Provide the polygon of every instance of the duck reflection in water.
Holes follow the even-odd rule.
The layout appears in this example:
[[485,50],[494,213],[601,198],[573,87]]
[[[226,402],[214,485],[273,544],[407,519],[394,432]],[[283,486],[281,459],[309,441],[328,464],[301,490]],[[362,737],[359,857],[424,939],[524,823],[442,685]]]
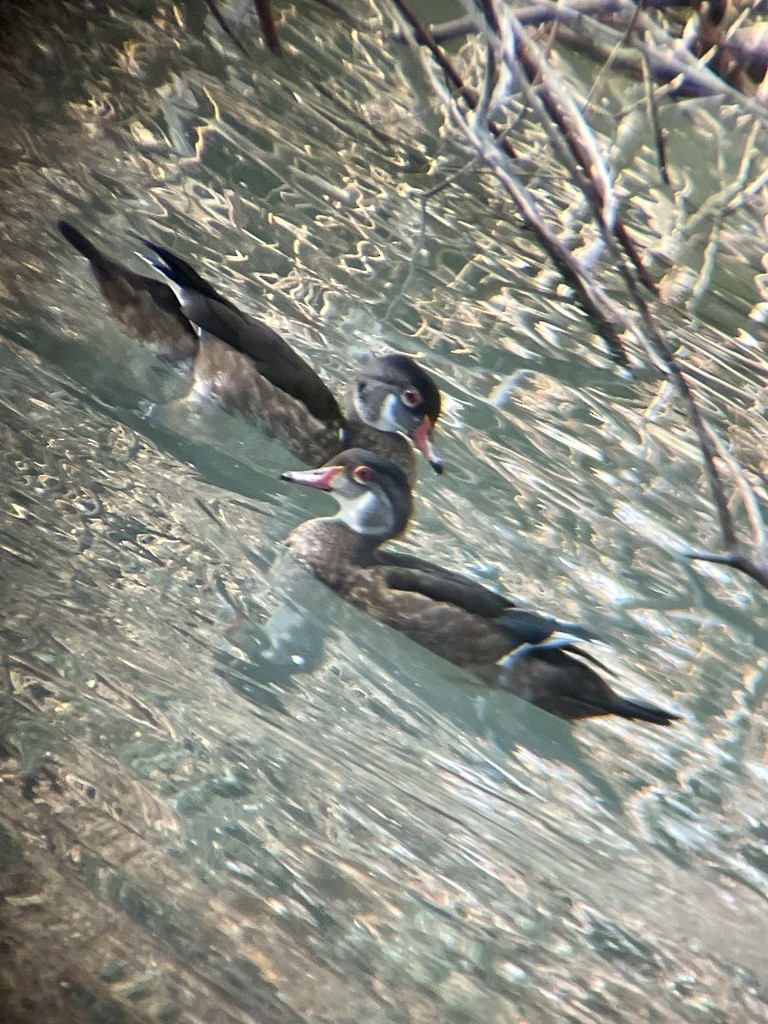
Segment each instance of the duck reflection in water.
[[618,695],[597,670],[599,663],[582,645],[600,639],[588,628],[515,606],[511,600],[462,575],[411,556],[381,549],[381,545],[405,532],[413,509],[408,479],[396,464],[370,451],[356,449],[343,452],[319,469],[284,473],[282,479],[329,492],[340,506],[336,515],[303,523],[288,536],[288,547],[298,561],[343,598],[463,669],[471,671],[488,685],[502,688],[567,721],[610,715],[667,726],[680,717],[657,706]]
[[113,316],[129,335],[139,340],[162,359],[191,367],[193,398],[213,398],[228,412],[239,415],[280,441],[301,461],[313,465],[326,461],[347,447],[362,446],[395,461],[413,482],[416,474],[414,445],[438,473],[442,472],[442,461],[431,438],[441,411],[441,395],[432,377],[408,356],[393,352],[372,358],[359,369],[352,379],[344,409],[317,373],[279,334],[263,322],[246,315],[173,252],[149,241],[143,244],[153,254],[146,260],[165,280],[136,273],[108,257],[70,223],[61,220],[58,230],[86,259]]

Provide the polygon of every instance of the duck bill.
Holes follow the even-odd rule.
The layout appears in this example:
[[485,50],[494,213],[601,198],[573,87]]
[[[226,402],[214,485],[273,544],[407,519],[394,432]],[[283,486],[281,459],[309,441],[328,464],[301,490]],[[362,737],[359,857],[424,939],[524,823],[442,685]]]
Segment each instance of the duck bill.
[[281,479],[287,481],[329,492],[333,489],[333,482],[339,472],[342,472],[342,467],[337,465],[321,467],[313,470],[297,471],[288,471],[281,474]]
[[443,470],[443,461],[432,441],[431,436],[433,428],[433,424],[427,415],[425,416],[421,423],[411,435],[413,443],[433,468],[439,475]]

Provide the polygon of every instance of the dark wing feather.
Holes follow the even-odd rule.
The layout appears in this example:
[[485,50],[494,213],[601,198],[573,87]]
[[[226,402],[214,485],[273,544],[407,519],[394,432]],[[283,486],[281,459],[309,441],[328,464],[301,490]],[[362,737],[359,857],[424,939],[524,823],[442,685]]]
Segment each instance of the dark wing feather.
[[182,311],[176,295],[168,285],[152,277],[139,274],[105,256],[91,241],[72,225],[62,219],[57,226],[64,238],[88,260],[96,277],[103,286],[107,286],[113,282],[123,280],[136,292],[145,292],[160,309],[177,317],[180,324],[192,333],[192,328]]
[[239,314],[237,307],[223,296],[186,261],[169,250],[146,239],[141,239],[142,244],[154,252],[161,260],[149,260],[155,268],[182,288],[196,292],[221,304]]
[[193,299],[184,302],[184,310],[193,322],[203,330],[221,339],[253,361],[260,374],[281,390],[301,401],[316,418],[325,423],[343,425],[344,418],[335,396],[310,365],[275,331],[263,322],[247,317],[229,306],[212,299]]
[[549,615],[517,607],[510,599],[459,573],[448,571],[420,559],[388,552],[384,561],[387,570],[386,582],[391,589],[421,593],[435,601],[454,605],[483,619],[491,621],[509,636],[511,649],[526,644],[535,645],[544,643],[553,633],[565,633],[579,640],[600,640],[599,636],[591,630],[578,624],[560,621]]
[[387,550],[378,554],[378,561],[387,568],[387,582],[392,589],[424,593],[436,601],[445,601],[486,619],[495,619],[506,611],[515,607],[514,603],[504,596],[471,579],[462,573],[445,569],[417,556]]
[[160,258],[152,264],[182,289],[181,299],[184,312],[199,329],[215,336],[252,360],[261,375],[281,390],[302,402],[313,416],[325,423],[343,425],[344,418],[335,396],[313,369],[280,335],[266,324],[243,313],[231,302],[220,294],[185,261],[168,250],[153,243],[144,243]]

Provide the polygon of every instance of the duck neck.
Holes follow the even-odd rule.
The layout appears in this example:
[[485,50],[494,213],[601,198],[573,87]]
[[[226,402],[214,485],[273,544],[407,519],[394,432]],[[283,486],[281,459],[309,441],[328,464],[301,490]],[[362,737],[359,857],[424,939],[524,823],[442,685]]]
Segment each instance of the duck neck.
[[416,468],[413,448],[409,440],[401,434],[392,432],[385,432],[364,422],[354,411],[350,410],[344,432],[344,444],[346,448],[360,448],[368,450],[389,459],[403,470],[412,484],[416,474]]

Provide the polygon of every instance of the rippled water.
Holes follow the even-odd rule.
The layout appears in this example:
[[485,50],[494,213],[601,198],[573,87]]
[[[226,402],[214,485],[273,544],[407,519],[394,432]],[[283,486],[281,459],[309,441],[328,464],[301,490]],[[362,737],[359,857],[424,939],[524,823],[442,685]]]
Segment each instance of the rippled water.
[[[356,1022],[762,1021],[766,1013],[766,591],[729,570],[683,560],[686,547],[718,549],[717,526],[695,444],[675,399],[647,370],[622,378],[485,175],[467,171],[429,202],[422,240],[420,194],[462,164],[382,19],[360,0],[355,28],[316,5],[278,6],[288,61],[263,52],[250,6],[228,10],[255,55],[249,63],[220,34],[203,3],[142,5],[102,14],[83,5],[56,5],[7,28],[3,74],[2,365],[2,766],[0,994],[9,1020]],[[216,410],[189,408],[179,373],[154,361],[110,322],[83,263],[54,232],[57,218],[67,216],[128,262],[140,234],[190,255],[233,298],[283,332],[335,383],[370,346],[392,346],[427,361],[448,397],[440,445],[449,471],[439,480],[422,470],[416,521],[405,546],[504,586],[522,599],[589,623],[613,642],[607,657],[625,692],[677,709],[686,720],[670,731],[602,720],[574,730],[502,693],[485,694],[456,670],[339,602],[284,561],[280,543],[297,521],[329,507],[323,496],[290,491],[278,474],[294,464],[277,445]],[[699,268],[712,225],[704,220],[683,247],[689,262],[665,273],[664,328],[679,338],[708,413],[750,471],[765,473],[765,331],[749,314],[759,300],[764,196],[726,223],[712,280],[696,304],[682,301],[678,285]],[[738,164],[750,124],[683,101],[662,111],[680,187],[676,203],[661,188],[643,135],[625,143],[629,218],[646,247],[662,251],[684,203],[695,209]],[[642,89],[617,79],[602,111],[605,130]]]

